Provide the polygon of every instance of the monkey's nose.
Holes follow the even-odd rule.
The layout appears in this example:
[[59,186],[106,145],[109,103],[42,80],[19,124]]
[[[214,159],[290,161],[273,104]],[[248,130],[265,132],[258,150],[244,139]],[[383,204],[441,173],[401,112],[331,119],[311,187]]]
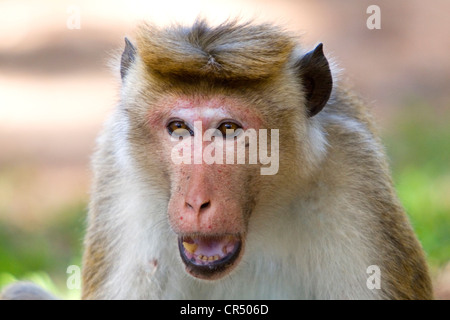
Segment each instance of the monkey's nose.
[[211,206],[211,204],[210,200],[193,199],[189,199],[191,200],[185,202],[186,207],[187,207],[192,210],[196,213],[201,213],[207,209]]

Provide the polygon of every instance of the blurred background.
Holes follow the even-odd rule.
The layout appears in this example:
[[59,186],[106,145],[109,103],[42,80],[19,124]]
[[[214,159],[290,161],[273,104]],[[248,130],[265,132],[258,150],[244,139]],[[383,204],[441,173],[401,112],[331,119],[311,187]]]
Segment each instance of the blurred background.
[[[79,291],[67,289],[67,266],[81,264],[82,246],[90,179],[89,159],[102,123],[114,106],[118,98],[119,74],[108,67],[109,58],[122,50],[124,35],[132,37],[137,23],[143,19],[163,24],[175,21],[190,22],[200,13],[214,23],[234,16],[278,23],[297,33],[307,49],[323,41],[326,55],[333,58],[343,70],[340,80],[349,84],[368,102],[376,119],[388,153],[398,194],[426,251],[435,286],[436,298],[450,299],[450,42],[450,2],[445,0],[422,1],[418,0],[377,1],[287,0],[229,0],[217,1],[183,0],[147,1],[141,0],[113,1],[0,0],[0,288],[17,279],[30,279],[64,298],[79,299]],[[367,6],[377,4],[381,10],[381,30],[368,30],[366,23],[368,17]]]

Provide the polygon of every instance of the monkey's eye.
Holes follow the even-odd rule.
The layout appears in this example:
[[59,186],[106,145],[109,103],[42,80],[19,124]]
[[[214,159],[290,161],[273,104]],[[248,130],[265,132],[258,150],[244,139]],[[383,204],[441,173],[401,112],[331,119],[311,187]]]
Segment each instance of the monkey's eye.
[[237,136],[239,133],[239,129],[242,129],[241,126],[233,122],[224,122],[219,125],[218,130],[222,133],[223,137],[227,138],[231,138]]
[[168,131],[170,135],[175,136],[179,136],[177,137],[189,135],[193,136],[194,134],[192,130],[185,124],[185,122],[178,120],[169,123],[167,126]]

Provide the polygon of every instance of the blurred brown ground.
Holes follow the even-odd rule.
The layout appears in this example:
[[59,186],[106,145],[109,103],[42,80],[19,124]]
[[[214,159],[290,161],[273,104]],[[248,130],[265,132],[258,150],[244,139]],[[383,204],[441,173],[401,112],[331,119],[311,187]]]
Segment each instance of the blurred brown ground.
[[[440,113],[449,99],[450,67],[449,50],[450,2],[445,0],[427,2],[418,0],[376,1],[302,1],[298,0],[258,1],[103,1],[15,1],[0,1],[0,222],[6,220],[24,229],[39,228],[61,207],[79,200],[85,201],[88,196],[90,174],[89,161],[101,124],[117,100],[118,74],[113,74],[107,66],[109,55],[122,47],[124,35],[132,36],[136,23],[143,19],[164,23],[171,21],[192,21],[200,12],[214,22],[238,14],[245,19],[251,17],[263,21],[268,20],[283,24],[300,35],[305,46],[309,48],[323,41],[326,54],[334,58],[343,70],[342,79],[353,84],[354,88],[371,104],[381,129],[389,126],[389,120],[409,96],[417,97],[434,106],[430,112]],[[366,26],[366,7],[374,3],[381,7],[382,30],[369,30]],[[68,30],[66,23],[71,14],[68,10],[72,4],[80,9],[80,29]],[[450,277],[446,273],[441,275],[437,291],[438,297],[449,297]]]

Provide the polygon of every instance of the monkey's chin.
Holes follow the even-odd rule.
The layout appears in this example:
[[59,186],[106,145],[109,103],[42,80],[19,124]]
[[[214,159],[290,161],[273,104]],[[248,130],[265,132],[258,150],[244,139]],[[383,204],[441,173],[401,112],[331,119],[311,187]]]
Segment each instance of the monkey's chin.
[[243,241],[240,235],[229,235],[191,235],[179,236],[178,241],[180,255],[185,265],[187,272],[194,277],[206,280],[217,280],[227,275],[238,263],[241,257],[243,250]]

